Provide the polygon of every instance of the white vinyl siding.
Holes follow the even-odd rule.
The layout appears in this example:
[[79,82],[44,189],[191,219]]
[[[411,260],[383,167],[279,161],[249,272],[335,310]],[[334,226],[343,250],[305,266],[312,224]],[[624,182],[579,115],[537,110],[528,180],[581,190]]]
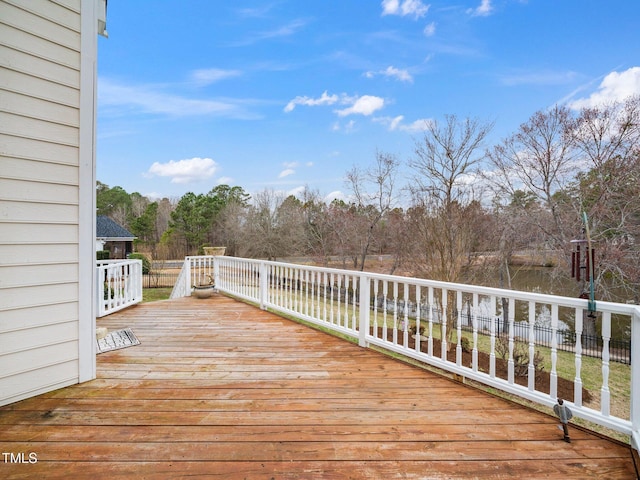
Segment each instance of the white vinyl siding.
[[3,188],[2,195],[3,199],[17,201],[27,199],[32,202],[39,202],[50,203],[52,199],[56,199],[56,203],[70,205],[76,205],[78,193],[76,186],[54,183],[50,181],[24,180],[4,179],[2,183]]
[[[80,296],[83,267],[90,259],[80,259],[82,231],[87,230],[80,218],[80,192],[82,181],[80,106],[81,68],[81,8],[93,0],[0,0],[0,405],[77,382],[80,376],[79,343],[82,329],[80,315],[82,300]],[[93,123],[85,127],[93,130]]]

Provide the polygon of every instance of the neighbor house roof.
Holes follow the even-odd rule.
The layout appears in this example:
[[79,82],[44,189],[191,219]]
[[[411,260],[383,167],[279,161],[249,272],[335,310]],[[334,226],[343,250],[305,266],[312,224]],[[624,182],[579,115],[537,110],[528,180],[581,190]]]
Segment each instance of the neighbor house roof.
[[97,216],[96,227],[96,237],[99,239],[126,241],[131,241],[137,237],[113,220],[106,216]]

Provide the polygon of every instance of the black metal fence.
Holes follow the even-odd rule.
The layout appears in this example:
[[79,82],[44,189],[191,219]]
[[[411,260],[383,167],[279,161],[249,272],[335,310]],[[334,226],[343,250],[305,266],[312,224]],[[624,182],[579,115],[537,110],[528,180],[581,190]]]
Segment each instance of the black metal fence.
[[[510,323],[498,315],[494,318],[485,316],[476,316],[477,328],[480,334],[490,335],[493,327],[496,337],[509,334]],[[631,365],[631,341],[626,339],[619,339],[613,338],[608,341],[609,361]],[[385,302],[382,297],[378,297],[376,301],[378,310],[386,308],[387,312],[393,312],[397,307],[398,315],[404,315],[406,307],[408,317],[412,319],[416,318],[418,307],[415,302],[389,299]],[[602,337],[597,335],[588,335],[582,334],[580,343],[583,356],[602,359],[604,344]],[[561,351],[576,352],[576,332],[563,328],[555,330],[556,348]],[[554,330],[548,325],[535,324],[533,328],[533,334],[536,346],[551,348],[553,344]],[[528,322],[513,322],[513,336],[517,341],[528,343],[530,335],[530,326]],[[427,313],[431,310],[432,320],[436,323],[440,323],[441,313],[437,306],[423,304],[419,306],[423,323]],[[462,331],[473,332],[473,323],[471,315],[466,311],[460,314]],[[458,312],[454,310],[450,313],[457,319]]]
[[[631,365],[631,341],[622,339],[609,339],[608,346],[610,361]],[[582,355],[602,359],[604,343],[602,336],[582,334],[580,340]],[[575,352],[577,333],[567,329],[557,329],[555,332],[557,349],[562,351]],[[533,328],[533,334],[536,345],[551,348],[553,343],[554,330],[548,326],[536,324]],[[513,335],[517,341],[529,343],[530,327],[528,322],[514,322],[513,326],[514,330]],[[504,321],[502,317],[498,316],[494,319],[495,336],[509,335],[509,321]],[[492,319],[485,317],[475,317],[478,324],[478,331],[488,334],[491,330]],[[472,322],[467,314],[461,314],[463,331],[473,331]]]
[[156,273],[152,271],[151,273],[143,275],[143,288],[169,288],[173,287],[179,275],[179,270],[175,271],[167,272],[158,272]]

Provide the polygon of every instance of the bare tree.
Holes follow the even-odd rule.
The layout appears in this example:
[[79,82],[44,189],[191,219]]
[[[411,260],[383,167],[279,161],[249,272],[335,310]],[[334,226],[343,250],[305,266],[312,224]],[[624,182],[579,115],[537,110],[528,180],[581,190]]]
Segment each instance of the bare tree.
[[358,217],[356,213],[356,208],[353,204],[349,205],[344,201],[336,199],[330,204],[327,212],[329,227],[331,232],[330,239],[330,243],[333,254],[338,256],[342,262],[342,268],[347,268],[346,261],[352,259],[355,268],[357,267],[359,252],[359,247],[357,243],[358,221]]
[[628,97],[625,101],[583,109],[572,125],[572,131],[578,150],[589,164],[590,170],[578,175],[575,188],[571,193],[579,209],[587,213],[591,223],[592,238],[597,246],[597,257],[596,282],[600,296],[610,300],[637,300],[640,295],[640,260],[635,240],[640,234],[640,205],[637,200],[640,195],[639,181],[640,177],[640,95]]
[[330,220],[329,207],[321,197],[318,191],[312,190],[306,187],[302,194],[303,210],[305,220],[306,242],[307,242],[306,249],[309,253],[321,261],[326,266],[328,266],[331,253],[332,226]]
[[467,207],[475,199],[474,180],[474,169],[483,158],[482,145],[494,124],[468,118],[460,121],[455,115],[447,115],[444,123],[431,122],[421,142],[417,143],[415,151],[416,156],[408,164],[414,171],[413,183],[410,188],[413,199],[412,219],[418,236],[423,266],[427,274],[438,279],[448,281],[459,281],[464,264],[468,263],[470,249],[474,241],[474,234]]
[[233,256],[243,256],[248,249],[246,234],[246,229],[247,221],[246,219],[248,207],[244,204],[240,202],[232,201],[223,206],[218,215],[215,222],[218,233],[219,244],[226,246],[226,254]]
[[398,170],[400,165],[395,156],[387,153],[377,152],[375,163],[367,169],[361,169],[354,166],[347,174],[347,182],[354,196],[360,228],[357,233],[360,246],[360,270],[364,270],[366,258],[375,237],[375,228],[388,211],[394,206],[396,193],[395,189]]
[[510,200],[520,190],[532,195],[545,208],[549,215],[533,219],[551,242],[553,248],[565,248],[570,237],[568,230],[575,231],[576,222],[568,222],[562,214],[556,193],[565,189],[574,176],[578,165],[574,141],[570,130],[571,122],[571,112],[565,107],[556,106],[550,110],[537,112],[525,123],[521,125],[518,131],[488,152],[488,157],[494,170],[487,178],[491,181],[497,195]]

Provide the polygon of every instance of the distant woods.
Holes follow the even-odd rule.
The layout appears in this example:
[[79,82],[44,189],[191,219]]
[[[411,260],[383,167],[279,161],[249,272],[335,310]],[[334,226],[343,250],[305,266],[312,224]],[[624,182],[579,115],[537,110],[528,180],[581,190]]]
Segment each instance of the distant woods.
[[202,252],[203,246],[227,246],[227,255],[271,259],[299,256],[310,257],[320,264],[366,270],[370,255],[384,255],[391,259],[388,273],[399,273],[434,279],[510,287],[515,260],[539,258],[555,271],[557,281],[570,281],[571,240],[583,237],[582,212],[586,212],[596,253],[596,278],[600,299],[640,302],[640,97],[634,96],[624,102],[575,112],[561,106],[538,112],[497,145],[485,145],[493,125],[477,120],[446,116],[442,122],[432,121],[416,143],[412,157],[403,162],[390,153],[377,152],[369,167],[354,167],[344,174],[349,199],[325,202],[319,192],[308,189],[296,197],[267,189],[251,196],[240,186],[218,185],[205,194],[186,193],[179,199],[151,200],[137,193],[128,193],[120,187],[97,183],[97,214],[110,216],[137,236],[136,249],[156,259],[172,259]]

